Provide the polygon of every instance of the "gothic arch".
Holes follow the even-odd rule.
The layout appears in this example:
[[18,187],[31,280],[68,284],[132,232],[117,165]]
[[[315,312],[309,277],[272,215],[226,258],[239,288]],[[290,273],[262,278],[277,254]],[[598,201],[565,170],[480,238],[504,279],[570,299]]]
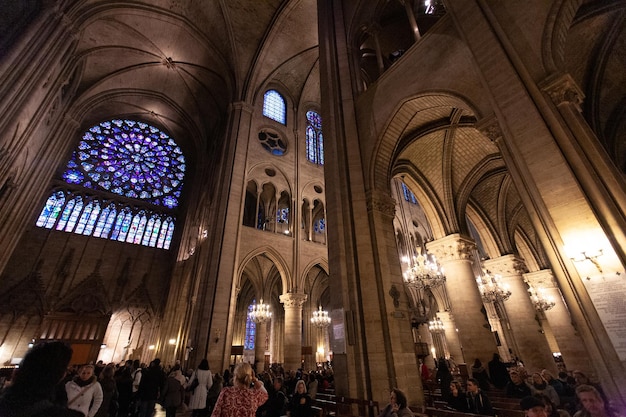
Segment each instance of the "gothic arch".
[[252,251],[243,257],[237,269],[236,273],[237,287],[241,285],[242,276],[247,264],[255,257],[261,255],[265,255],[275,266],[280,274],[282,287],[284,292],[288,292],[292,288],[291,281],[291,274],[289,270],[288,264],[278,251],[274,248],[270,246],[262,246]]

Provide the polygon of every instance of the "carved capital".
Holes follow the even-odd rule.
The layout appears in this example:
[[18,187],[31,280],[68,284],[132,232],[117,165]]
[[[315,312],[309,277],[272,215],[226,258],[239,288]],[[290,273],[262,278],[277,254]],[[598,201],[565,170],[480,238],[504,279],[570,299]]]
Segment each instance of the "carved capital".
[[549,77],[541,85],[542,90],[548,95],[555,105],[568,104],[573,104],[580,113],[582,111],[581,106],[585,96],[572,77],[568,74],[561,74],[563,75]]
[[280,295],[279,300],[283,304],[285,308],[302,308],[303,304],[307,299],[307,294],[299,293],[287,293]]
[[496,274],[504,276],[513,276],[517,275],[520,276],[527,271],[524,261],[514,255],[505,255],[498,258],[485,260],[483,264],[486,269]]
[[427,243],[426,246],[429,252],[435,255],[438,261],[442,262],[458,260],[464,260],[473,261],[473,255],[476,245],[474,241],[459,234],[453,234],[437,240]]
[[498,121],[495,117],[489,117],[481,120],[476,123],[475,127],[479,131],[493,142],[496,143],[503,137],[503,133]]
[[368,212],[376,211],[384,215],[393,219],[395,215],[395,211],[396,203],[394,199],[387,194],[376,190],[372,190],[367,193],[367,206]]
[[539,287],[547,289],[552,288],[558,288],[555,278],[551,269],[538,270],[540,271],[531,272],[523,274],[524,281],[529,285],[535,288],[539,288]]

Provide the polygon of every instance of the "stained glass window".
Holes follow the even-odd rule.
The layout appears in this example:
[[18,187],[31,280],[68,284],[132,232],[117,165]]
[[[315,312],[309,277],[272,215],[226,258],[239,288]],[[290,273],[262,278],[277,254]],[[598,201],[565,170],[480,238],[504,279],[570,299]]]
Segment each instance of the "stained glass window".
[[322,218],[314,222],[314,232],[317,233],[323,233],[323,232],[325,229],[325,219]]
[[78,184],[91,189],[108,191],[119,195],[144,201],[172,209],[178,206],[181,193],[186,165],[182,152],[173,139],[158,129],[145,123],[129,120],[119,120],[115,119],[93,126],[84,133],[63,174],[63,179],[70,184]]
[[[256,323],[250,319],[249,314],[248,316],[246,322],[245,338],[244,345],[244,349],[251,350],[255,349]],[[255,300],[253,300],[253,304],[249,305],[248,312],[249,313],[252,311]]]
[[[158,248],[169,249],[173,237],[175,220],[172,212],[179,204],[186,167],[185,157],[175,141],[159,129],[139,121],[114,119],[91,127],[85,132],[67,164],[62,177],[68,183],[99,191],[103,191],[138,200],[137,205],[142,202],[152,204],[151,209],[141,208],[118,202],[108,194],[105,200],[95,196],[75,191],[52,191],[35,224],[40,227]],[[163,210],[153,210],[154,206],[162,206]]]
[[285,100],[281,94],[275,90],[269,90],[264,94],[263,111],[263,115],[284,125],[286,124],[286,104]]
[[[103,208],[104,203],[97,199],[88,200],[88,197],[70,194],[66,195],[61,191],[52,193],[40,215],[37,225],[41,227],[108,239],[154,247],[169,249],[174,231],[174,217],[151,213],[144,209],[134,211],[127,207],[122,208],[118,211],[114,203],[109,203]],[[62,212],[62,217],[57,215]]]
[[403,183],[401,183],[402,187],[402,189],[405,200],[413,204],[417,204],[417,199],[413,192],[409,189],[407,185]]
[[306,114],[307,121],[306,136],[306,148],[307,158],[309,161],[319,165],[324,165],[323,137],[322,132],[322,124],[320,115],[314,111],[308,111]]
[[281,208],[277,210],[277,223],[288,223],[289,219],[289,208]]

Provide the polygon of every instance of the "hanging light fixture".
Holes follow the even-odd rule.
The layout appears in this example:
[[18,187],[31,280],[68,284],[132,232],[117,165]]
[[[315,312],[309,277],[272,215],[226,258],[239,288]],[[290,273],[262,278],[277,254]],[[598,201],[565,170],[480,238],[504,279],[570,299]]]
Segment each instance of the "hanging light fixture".
[[321,304],[318,310],[313,312],[313,316],[310,320],[313,325],[321,329],[325,328],[329,326],[331,322],[331,318],[329,316],[328,312],[323,310]]
[[442,333],[445,331],[445,327],[441,319],[437,317],[433,320],[429,321],[428,326],[429,331],[433,333]]
[[417,249],[418,255],[413,258],[412,266],[402,275],[407,286],[417,289],[430,289],[438,287],[445,283],[446,279],[442,269],[438,264],[434,256],[427,253],[425,255],[421,254],[419,246]]
[[508,286],[501,283],[501,276],[498,274],[491,274],[491,272],[487,270],[483,270],[483,276],[476,278],[479,290],[483,301],[488,302],[504,301],[508,300],[512,293],[508,288]]
[[272,313],[268,304],[264,304],[261,298],[259,305],[254,302],[251,310],[248,314],[249,318],[256,323],[264,323],[272,318]]
[[531,301],[537,311],[546,311],[554,307],[556,303],[555,304],[554,298],[550,296],[545,293],[545,289],[541,288],[533,289],[535,288],[531,287],[527,290],[530,294]]

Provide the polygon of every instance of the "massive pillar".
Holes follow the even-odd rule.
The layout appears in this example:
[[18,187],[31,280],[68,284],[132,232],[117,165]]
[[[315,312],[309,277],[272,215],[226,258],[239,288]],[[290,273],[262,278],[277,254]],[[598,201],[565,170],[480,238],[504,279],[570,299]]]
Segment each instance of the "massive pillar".
[[514,345],[520,350],[516,352],[528,370],[540,370],[545,368],[555,374],[556,368],[549,346],[541,328],[535,309],[530,300],[528,288],[523,279],[522,274],[526,268],[523,261],[513,255],[507,255],[484,261],[484,267],[492,273],[500,275],[502,284],[508,287],[511,292],[509,299],[503,302],[511,329],[515,339]]
[[428,250],[435,255],[437,259],[443,266],[447,280],[445,285],[450,302],[452,312],[457,326],[462,358],[456,359],[457,363],[466,363],[471,367],[476,358],[481,360],[484,365],[492,358],[493,353],[497,351],[494,335],[490,332],[485,312],[472,267],[475,242],[458,234],[454,234],[427,244]]
[[589,356],[581,339],[572,322],[570,314],[554,278],[552,271],[548,269],[527,273],[523,275],[524,279],[530,287],[537,291],[543,292],[543,294],[554,302],[554,306],[548,310],[542,313],[547,321],[554,336],[558,349],[553,351],[553,353],[560,353],[563,359],[565,365],[568,370],[579,369],[588,374],[592,374],[592,365],[588,359]]
[[266,320],[265,322],[256,323],[255,353],[255,357],[256,371],[258,373],[264,371],[265,359],[265,353],[268,349],[267,350],[268,344],[268,326],[269,324]]
[[284,341],[284,368],[287,370],[295,370],[301,367],[302,349],[302,307],[308,296],[302,293],[287,293],[280,296],[281,303],[283,303],[285,312]]

